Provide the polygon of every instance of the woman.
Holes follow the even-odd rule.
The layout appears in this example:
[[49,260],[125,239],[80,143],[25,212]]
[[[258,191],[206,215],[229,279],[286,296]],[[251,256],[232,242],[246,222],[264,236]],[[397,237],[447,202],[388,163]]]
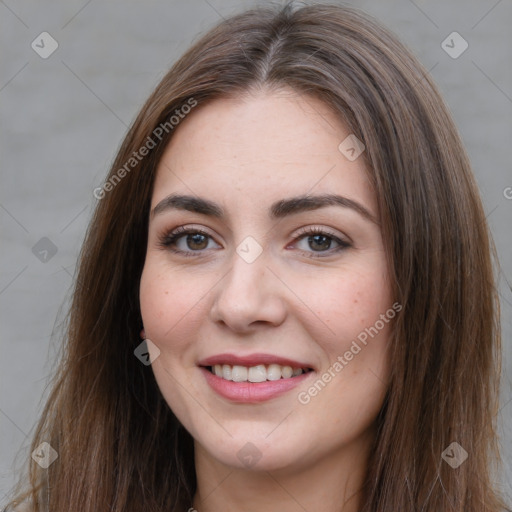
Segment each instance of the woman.
[[125,139],[105,184],[94,192],[99,201],[82,251],[63,360],[33,443],[29,490],[15,501],[31,498],[32,510],[128,511],[315,510],[352,512],[403,511],[497,512],[507,509],[492,485],[493,463],[498,461],[495,432],[500,348],[498,310],[491,263],[491,243],[477,190],[455,126],[427,73],[396,39],[366,15],[342,6],[316,5],[295,9],[290,5],[280,9],[258,9],[227,19],[201,39],[174,66],[147,101]]

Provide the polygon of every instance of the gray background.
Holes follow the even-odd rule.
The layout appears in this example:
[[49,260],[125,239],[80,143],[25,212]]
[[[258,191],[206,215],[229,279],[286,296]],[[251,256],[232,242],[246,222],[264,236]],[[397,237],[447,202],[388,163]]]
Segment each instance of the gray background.
[[[48,391],[45,386],[58,358],[58,328],[65,314],[79,248],[96,201],[91,192],[102,183],[127,128],[153,88],[180,54],[199,36],[220,19],[257,3],[225,0],[159,1],[104,1],[96,0],[48,1],[0,0],[0,31],[3,49],[0,84],[0,113],[2,117],[0,213],[2,248],[0,277],[1,345],[0,378],[0,504],[14,481],[13,470],[26,463],[30,437]],[[512,199],[507,199],[505,190],[512,185],[511,161],[512,63],[512,6],[510,0],[434,1],[408,0],[349,2],[371,13],[393,30],[414,51],[441,89],[457,123],[471,159],[501,261],[500,288],[503,315],[504,365],[500,427],[504,464],[500,487],[512,497],[512,294],[511,241]],[[48,59],[42,59],[30,45],[42,31],[48,31],[60,46]],[[470,46],[461,56],[453,60],[440,45],[451,32],[458,31]],[[50,238],[58,252],[45,262],[38,260],[31,249],[43,237]]]

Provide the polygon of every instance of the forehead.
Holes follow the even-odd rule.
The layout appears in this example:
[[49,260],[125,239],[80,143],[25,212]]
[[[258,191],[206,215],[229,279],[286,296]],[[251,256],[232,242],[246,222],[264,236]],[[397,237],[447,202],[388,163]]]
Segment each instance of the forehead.
[[178,126],[158,165],[153,197],[152,206],[172,192],[214,197],[221,202],[241,208],[250,204],[264,206],[262,201],[268,204],[285,196],[313,193],[341,193],[354,196],[374,211],[374,201],[362,157],[350,162],[337,148],[350,133],[340,118],[333,113],[329,107],[316,98],[299,94],[289,89],[277,91],[258,91],[240,97],[217,99],[192,111]]

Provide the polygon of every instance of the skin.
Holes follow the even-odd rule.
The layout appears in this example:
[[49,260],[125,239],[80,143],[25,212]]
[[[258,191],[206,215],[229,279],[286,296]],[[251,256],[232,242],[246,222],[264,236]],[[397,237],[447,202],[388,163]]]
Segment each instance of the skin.
[[[146,335],[161,351],[151,366],[158,384],[167,403],[194,438],[198,490],[192,505],[199,511],[358,511],[360,490],[375,429],[374,422],[383,401],[389,376],[388,343],[390,324],[386,324],[307,404],[299,403],[298,394],[308,390],[350,347],[359,334],[378,320],[393,304],[375,197],[370,187],[362,157],[350,162],[337,148],[350,133],[341,121],[320,101],[285,88],[275,92],[260,88],[241,97],[216,100],[191,112],[179,125],[158,166],[150,209],[171,193],[196,195],[219,203],[228,214],[223,220],[184,210],[167,210],[150,218],[147,254],[140,285],[140,305]],[[278,397],[258,404],[233,403],[213,392],[197,365],[201,359],[226,352],[238,354],[268,353],[306,362],[315,369],[298,387]],[[272,202],[304,194],[314,194],[337,193],[361,203],[378,221],[374,224],[352,209],[335,205],[272,220],[267,212]],[[204,229],[212,237],[188,242],[185,234],[173,248],[194,252],[191,258],[162,247],[158,239],[181,225]],[[337,244],[332,238],[316,244],[298,230],[318,226],[352,245],[336,253]],[[249,265],[235,250],[248,235],[254,238],[264,251]],[[249,442],[255,446],[260,459],[249,468],[236,455]]]

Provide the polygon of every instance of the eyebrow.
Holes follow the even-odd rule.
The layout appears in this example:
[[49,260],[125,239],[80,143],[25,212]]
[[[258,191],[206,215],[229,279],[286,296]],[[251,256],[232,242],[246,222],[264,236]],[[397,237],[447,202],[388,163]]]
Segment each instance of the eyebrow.
[[[332,194],[313,195],[303,195],[286,199],[280,200],[272,204],[269,211],[269,215],[271,219],[279,219],[302,212],[316,210],[324,207],[333,206],[339,206],[351,209],[358,213],[366,220],[379,225],[379,223],[375,217],[370,211],[357,201],[338,195]],[[226,218],[226,214],[220,205],[212,201],[196,196],[176,194],[171,194],[158,203],[153,209],[151,213],[152,218],[169,210],[184,210],[220,219]]]

